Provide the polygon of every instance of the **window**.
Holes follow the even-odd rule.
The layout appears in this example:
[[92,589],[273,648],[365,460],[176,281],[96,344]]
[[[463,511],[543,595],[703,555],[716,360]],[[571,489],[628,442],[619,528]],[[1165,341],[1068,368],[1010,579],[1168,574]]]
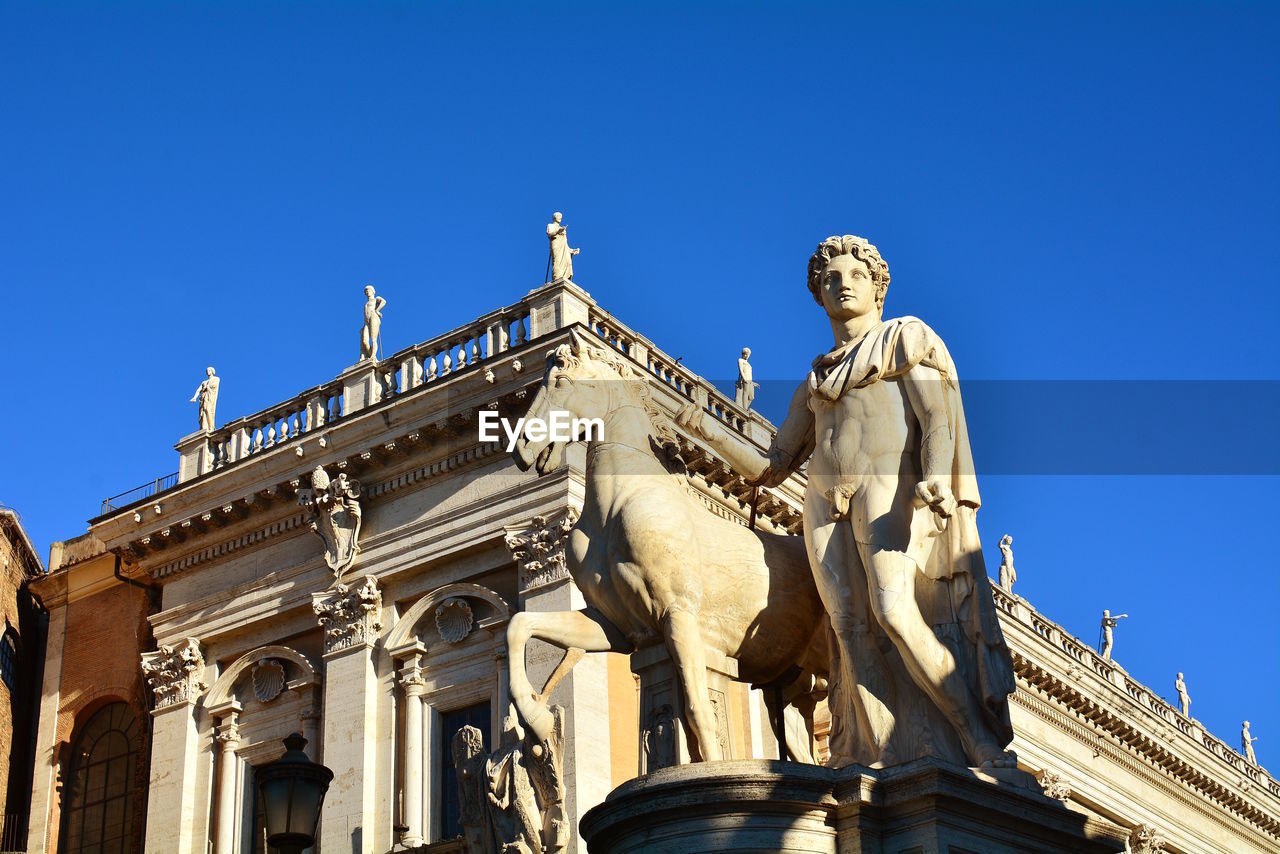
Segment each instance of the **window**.
[[0,638],[0,681],[12,692],[14,687],[17,664],[17,648],[16,635],[10,626]]
[[463,834],[459,821],[460,804],[457,779],[452,757],[452,742],[454,734],[464,726],[471,725],[480,730],[486,751],[489,743],[491,723],[490,703],[486,701],[469,707],[441,714],[439,732],[436,745],[436,755],[440,757],[442,769],[442,785],[433,805],[441,817],[442,840],[455,839]]
[[125,702],[113,702],[96,712],[83,726],[74,741],[64,793],[63,827],[59,848],[62,854],[129,854],[136,849],[138,830],[134,825],[134,786],[137,767],[136,749],[139,728],[136,716]]

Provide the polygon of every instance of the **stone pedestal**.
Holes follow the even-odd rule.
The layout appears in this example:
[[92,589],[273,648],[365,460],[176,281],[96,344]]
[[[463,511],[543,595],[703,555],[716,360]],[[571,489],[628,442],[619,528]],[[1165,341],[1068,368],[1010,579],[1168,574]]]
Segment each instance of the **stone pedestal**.
[[634,854],[679,851],[720,852],[801,852],[808,854],[930,854],[1051,852],[1065,854],[1099,854],[1124,850],[1125,829],[1072,810],[1027,785],[1030,777],[1017,771],[1003,775],[1017,782],[1000,781],[980,771],[926,759],[882,770],[853,766],[839,771],[787,762],[752,760],[694,764],[660,770],[621,785],[600,805],[583,816],[579,829],[592,854]]
[[[644,774],[671,766],[690,762],[687,737],[683,724],[686,714],[677,674],[665,645],[659,643],[634,652],[630,659],[631,669],[640,679],[640,773]],[[741,742],[740,727],[730,725],[730,699],[733,695],[732,684],[738,674],[737,661],[708,648],[706,652],[708,693],[716,716],[716,724],[722,755],[727,758],[745,758],[750,751]]]
[[342,415],[345,416],[369,407],[381,401],[382,397],[382,389],[377,376],[378,364],[372,360],[366,360],[347,368],[339,377],[342,383]]
[[175,446],[180,455],[180,466],[177,480],[181,483],[193,479],[212,470],[214,461],[213,452],[210,441],[210,432],[200,431],[182,438]]

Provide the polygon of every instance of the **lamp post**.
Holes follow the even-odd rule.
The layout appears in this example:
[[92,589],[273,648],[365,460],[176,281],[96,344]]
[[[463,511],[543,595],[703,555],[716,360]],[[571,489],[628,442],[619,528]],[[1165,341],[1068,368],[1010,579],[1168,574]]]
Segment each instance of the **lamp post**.
[[281,854],[299,854],[314,844],[320,810],[325,795],[334,775],[330,769],[309,759],[303,751],[307,741],[300,733],[293,733],[284,739],[286,751],[281,758],[258,769],[256,775],[264,804],[267,844]]

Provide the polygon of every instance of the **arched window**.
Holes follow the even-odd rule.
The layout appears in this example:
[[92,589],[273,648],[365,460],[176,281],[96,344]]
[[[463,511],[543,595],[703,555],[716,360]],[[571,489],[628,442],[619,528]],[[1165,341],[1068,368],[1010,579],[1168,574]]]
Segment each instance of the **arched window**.
[[125,854],[134,850],[137,834],[134,825],[134,791],[138,722],[133,710],[125,702],[113,702],[100,709],[85,723],[74,740],[64,791],[63,829],[59,847],[62,854]]
[[12,692],[14,688],[17,665],[17,635],[10,626],[0,638],[0,681]]

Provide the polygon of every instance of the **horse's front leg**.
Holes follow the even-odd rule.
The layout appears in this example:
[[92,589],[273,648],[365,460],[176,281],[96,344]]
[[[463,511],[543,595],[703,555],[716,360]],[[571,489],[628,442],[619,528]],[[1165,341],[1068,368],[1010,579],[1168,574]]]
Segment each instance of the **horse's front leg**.
[[664,629],[668,650],[679,675],[685,707],[684,726],[689,743],[689,751],[692,761],[714,761],[722,758],[714,712],[709,696],[706,674],[706,659],[704,646],[696,615],[688,611],[671,611],[664,622]]
[[[547,741],[551,735],[553,718],[545,702],[529,681],[525,653],[529,639],[539,639],[566,650],[578,649],[587,652],[631,652],[633,647],[623,634],[593,608],[578,611],[546,612],[519,612],[512,616],[506,634],[508,655],[510,692],[512,700],[524,721],[531,729],[539,741]],[[565,675],[558,667],[553,679]]]

